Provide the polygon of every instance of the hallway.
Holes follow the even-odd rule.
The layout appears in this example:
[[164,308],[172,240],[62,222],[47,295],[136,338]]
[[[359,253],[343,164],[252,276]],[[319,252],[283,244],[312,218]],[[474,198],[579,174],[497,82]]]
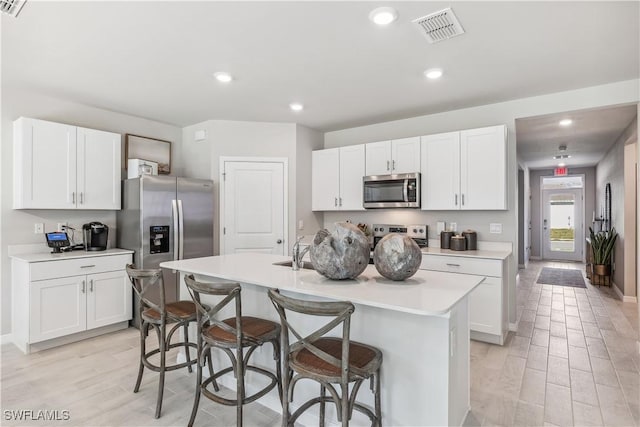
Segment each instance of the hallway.
[[638,334],[638,311],[636,303],[621,303],[610,288],[593,286],[585,279],[587,289],[539,284],[535,281],[543,267],[579,269],[584,273],[584,264],[572,263],[531,261],[527,269],[520,270],[517,295],[518,332],[510,333],[504,347],[472,341],[471,352],[471,412],[464,425],[540,426],[545,425],[571,426],[640,426],[640,357],[636,349],[636,341]]

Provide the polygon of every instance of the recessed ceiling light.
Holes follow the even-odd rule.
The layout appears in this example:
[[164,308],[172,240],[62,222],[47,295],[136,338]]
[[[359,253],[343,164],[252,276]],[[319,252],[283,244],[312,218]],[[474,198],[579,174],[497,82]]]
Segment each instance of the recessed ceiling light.
[[563,167],[567,164],[563,163],[560,163],[559,162],[558,167]]
[[291,110],[297,112],[302,111],[304,107],[303,104],[299,103],[290,103],[289,106]]
[[561,126],[567,126],[571,125],[573,121],[570,119],[564,119],[559,122],[560,127]]
[[390,7],[381,7],[373,10],[369,15],[369,19],[376,24],[381,26],[385,26],[391,23],[397,19],[398,15],[397,11]]
[[234,79],[233,78],[229,73],[225,72],[216,72],[215,74],[214,72],[214,76],[219,82],[226,83],[230,82]]
[[433,69],[429,69],[424,72],[425,76],[428,78],[433,80],[442,77],[443,73],[442,69],[434,68]]

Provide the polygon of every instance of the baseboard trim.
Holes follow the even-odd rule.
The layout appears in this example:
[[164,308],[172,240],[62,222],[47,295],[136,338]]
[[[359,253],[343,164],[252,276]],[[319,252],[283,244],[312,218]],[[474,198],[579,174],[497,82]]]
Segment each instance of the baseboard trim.
[[534,260],[538,261],[543,259],[539,256],[530,256],[530,260]]
[[611,281],[611,286],[614,291],[614,292],[619,300],[624,301],[624,296],[615,283],[616,282]]
[[623,302],[638,303],[638,301],[637,297],[633,296],[623,296]]
[[517,332],[518,328],[518,324],[516,323],[509,323],[509,331]]
[[4,345],[6,344],[13,343],[12,334],[10,333],[8,334],[0,335],[0,345]]

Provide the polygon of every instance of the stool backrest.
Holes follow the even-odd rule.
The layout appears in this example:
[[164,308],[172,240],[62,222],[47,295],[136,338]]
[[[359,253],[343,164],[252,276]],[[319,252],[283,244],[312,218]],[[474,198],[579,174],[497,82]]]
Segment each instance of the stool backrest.
[[[152,308],[156,310],[163,316],[165,315],[165,292],[163,278],[163,274],[161,269],[136,269],[133,264],[126,265],[126,271],[132,284],[133,289],[138,298],[140,312],[147,308]],[[156,287],[159,287],[159,292],[160,300],[158,305],[148,298],[148,294],[151,294]]]
[[[237,343],[240,348],[241,341],[257,341],[247,336],[243,336],[242,332],[241,323],[242,310],[241,305],[241,287],[239,283],[231,282],[200,282],[196,280],[193,275],[187,275],[185,279],[186,286],[197,308],[198,337],[199,337],[203,327],[212,326],[216,326],[227,332],[236,336]],[[235,319],[235,327],[221,321],[216,318],[219,312],[232,303],[234,303]],[[207,307],[201,300],[201,294],[223,297],[213,307]]]
[[[288,364],[289,354],[300,349],[304,348],[322,360],[340,369],[342,377],[345,381],[350,372],[358,375],[363,372],[357,368],[349,365],[350,317],[356,308],[352,303],[345,301],[325,302],[300,300],[282,295],[278,289],[269,289],[268,294],[280,317],[282,329],[281,344],[285,366]],[[325,325],[304,336],[287,320],[286,310],[306,315],[332,317]],[[340,325],[342,325],[342,347],[341,358],[340,360],[317,347],[312,343]],[[290,344],[289,331],[297,339],[294,343]]]

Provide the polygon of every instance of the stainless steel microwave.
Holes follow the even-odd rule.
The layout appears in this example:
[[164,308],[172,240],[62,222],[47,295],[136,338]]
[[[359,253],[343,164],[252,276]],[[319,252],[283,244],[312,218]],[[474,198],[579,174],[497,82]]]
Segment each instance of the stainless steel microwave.
[[420,173],[410,173],[408,174],[365,176],[363,179],[363,208],[420,208]]

